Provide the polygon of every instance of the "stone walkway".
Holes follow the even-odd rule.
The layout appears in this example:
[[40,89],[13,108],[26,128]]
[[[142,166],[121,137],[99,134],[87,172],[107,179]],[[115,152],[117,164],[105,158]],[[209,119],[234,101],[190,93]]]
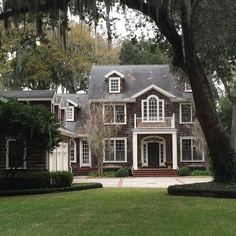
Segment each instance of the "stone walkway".
[[147,188],[166,188],[170,185],[196,183],[213,181],[211,177],[137,177],[115,178],[93,178],[85,176],[78,176],[74,178],[74,183],[75,183],[97,182],[102,183],[103,187],[120,187]]

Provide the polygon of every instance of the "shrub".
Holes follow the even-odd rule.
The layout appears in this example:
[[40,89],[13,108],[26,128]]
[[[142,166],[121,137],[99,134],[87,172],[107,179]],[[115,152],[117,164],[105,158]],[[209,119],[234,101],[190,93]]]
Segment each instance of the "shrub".
[[108,171],[104,171],[104,176],[109,177],[116,177],[116,172],[118,171],[110,170]]
[[209,170],[194,170],[191,172],[191,176],[212,176],[212,172]]
[[125,177],[129,176],[129,168],[125,167],[123,167],[119,169],[118,170],[116,173],[116,177]]
[[92,171],[90,172],[89,172],[88,176],[94,177],[98,177],[99,176],[98,171]]
[[32,173],[28,173],[17,175],[13,178],[0,178],[0,190],[17,189],[40,189],[56,187],[62,187],[71,186],[73,180],[73,176],[72,173],[64,171],[59,171],[57,172],[44,172]]
[[182,176],[189,176],[190,174],[190,169],[187,167],[180,167],[179,171],[179,175]]

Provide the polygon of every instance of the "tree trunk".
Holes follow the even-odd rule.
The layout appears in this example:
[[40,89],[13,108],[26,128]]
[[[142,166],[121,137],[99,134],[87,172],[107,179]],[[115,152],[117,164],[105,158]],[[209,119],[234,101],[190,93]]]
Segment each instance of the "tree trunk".
[[103,176],[103,158],[97,158],[98,166],[98,172],[99,176]]

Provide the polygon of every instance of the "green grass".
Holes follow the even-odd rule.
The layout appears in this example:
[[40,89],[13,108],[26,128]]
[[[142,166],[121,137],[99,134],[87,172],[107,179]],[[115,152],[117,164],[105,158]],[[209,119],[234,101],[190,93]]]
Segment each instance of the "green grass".
[[39,235],[46,236],[76,235],[81,236],[99,235],[104,236],[125,235],[129,236],[168,235],[179,235],[183,236],[188,235],[194,236],[195,235],[203,236],[208,235],[221,236],[226,235],[228,236],[236,234],[236,201],[232,199],[203,198],[191,197],[179,197],[167,195],[166,190],[148,189],[96,189],[85,191],[17,197],[0,197],[0,235],[35,236]]

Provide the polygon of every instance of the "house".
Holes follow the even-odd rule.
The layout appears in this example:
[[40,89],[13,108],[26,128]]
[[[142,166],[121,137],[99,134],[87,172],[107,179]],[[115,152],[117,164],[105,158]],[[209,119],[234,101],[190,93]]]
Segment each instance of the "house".
[[[44,171],[61,169],[64,170],[68,170],[68,144],[65,137],[64,138],[59,147],[55,150],[53,154],[57,153],[59,159],[55,160],[53,155],[49,155],[48,153],[38,150],[31,153],[31,157],[25,161],[20,163],[21,166],[16,166],[26,172],[37,171]],[[9,169],[17,167],[14,165],[18,165],[17,160],[23,160],[27,155],[27,151],[17,137],[0,137],[0,175],[5,175]],[[7,99],[13,98],[18,100],[18,101],[32,105],[38,105],[40,104],[44,106],[50,111],[52,107],[52,102],[55,92],[56,91],[43,90],[23,91],[13,90],[11,91],[0,91],[1,102],[7,102]],[[65,163],[65,159],[62,154],[67,158],[67,163]],[[55,169],[55,161],[57,165]],[[63,161],[63,165],[61,164]]]
[[[119,130],[110,137],[110,148],[105,145],[104,152],[104,168],[119,168],[125,166],[132,169],[134,176],[173,176],[177,175],[177,171],[180,166],[188,166],[193,168],[206,166],[204,155],[200,145],[201,139],[194,137],[194,106],[192,97],[191,88],[188,83],[185,83],[171,73],[168,65],[117,65],[113,66],[93,66],[92,68],[88,94],[57,94],[53,92],[50,97],[50,104],[51,110],[59,120],[61,124],[60,130],[63,136],[63,144],[50,155],[47,170],[54,170],[66,168],[71,169],[75,175],[85,175],[97,168],[97,163],[95,155],[91,152],[87,138],[86,125],[88,118],[91,105],[103,105],[104,122],[108,122],[110,126],[119,126]],[[106,121],[107,110],[111,119]],[[32,93],[27,97],[36,97]],[[28,102],[33,102],[30,98]]]

